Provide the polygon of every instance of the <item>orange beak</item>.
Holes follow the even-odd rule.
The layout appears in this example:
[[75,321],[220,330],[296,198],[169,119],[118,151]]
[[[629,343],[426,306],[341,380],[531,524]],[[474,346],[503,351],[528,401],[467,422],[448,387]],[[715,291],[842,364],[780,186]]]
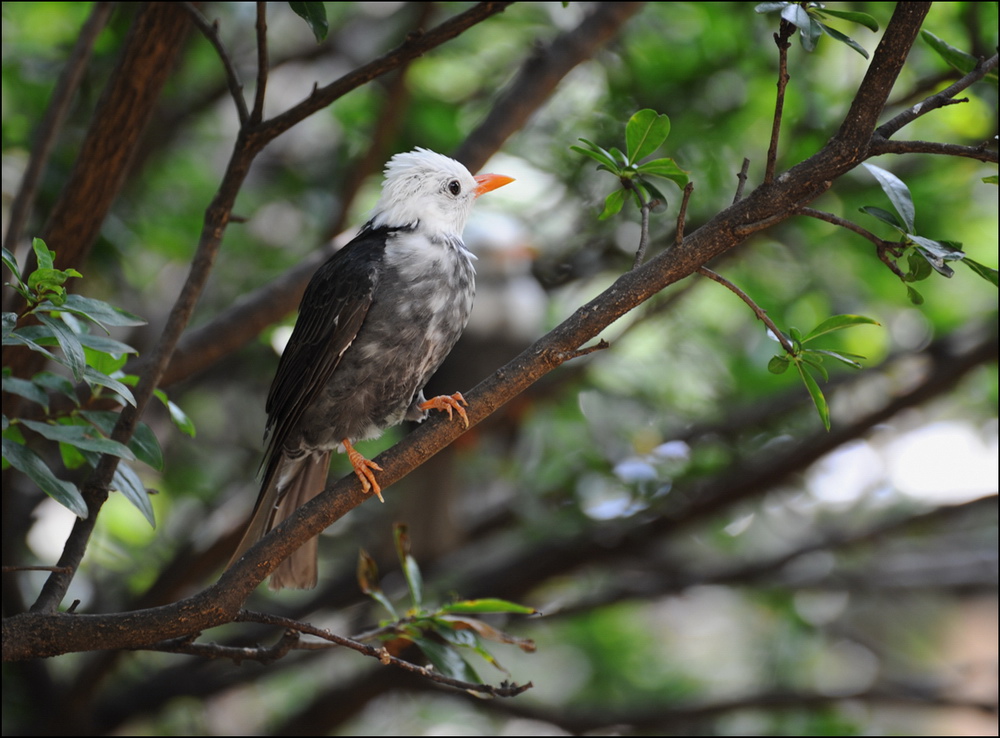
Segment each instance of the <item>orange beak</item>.
[[481,174],[474,177],[478,185],[476,192],[476,197],[515,181],[514,178],[503,175],[493,174]]

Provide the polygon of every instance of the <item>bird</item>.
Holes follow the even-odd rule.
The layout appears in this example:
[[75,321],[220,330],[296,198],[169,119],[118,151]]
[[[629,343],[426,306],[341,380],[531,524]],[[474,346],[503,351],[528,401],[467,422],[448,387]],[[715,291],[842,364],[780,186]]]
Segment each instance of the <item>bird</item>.
[[[375,472],[382,469],[353,448],[356,441],[378,438],[384,430],[406,420],[423,421],[433,409],[456,415],[469,427],[464,398],[458,393],[425,399],[423,388],[458,340],[470,317],[475,291],[474,257],[461,238],[476,198],[515,180],[497,173],[474,176],[459,161],[420,147],[392,157],[386,165],[380,197],[359,234],[318,269],[303,294],[293,332],[282,354],[266,402],[265,451],[260,470],[261,488],[249,525],[229,565],[233,564],[258,540],[324,489],[333,450],[345,452],[364,490],[383,498]],[[270,589],[316,587],[318,540],[314,536],[283,561],[270,576]]]

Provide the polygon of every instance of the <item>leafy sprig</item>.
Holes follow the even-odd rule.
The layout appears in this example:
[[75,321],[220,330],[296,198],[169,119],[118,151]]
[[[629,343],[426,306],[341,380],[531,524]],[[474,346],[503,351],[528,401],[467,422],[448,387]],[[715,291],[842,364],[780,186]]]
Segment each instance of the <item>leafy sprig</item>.
[[361,590],[385,608],[392,618],[380,623],[380,629],[367,635],[378,638],[394,650],[400,650],[412,644],[418,648],[437,671],[449,677],[469,682],[484,683],[467,660],[465,655],[473,652],[509,676],[508,672],[487,649],[487,642],[515,645],[527,653],[536,649],[532,641],[515,637],[472,615],[497,614],[535,614],[537,610],[504,600],[492,598],[471,600],[460,600],[437,606],[425,605],[422,577],[418,564],[411,554],[407,526],[397,523],[393,529],[396,552],[406,581],[411,605],[402,615],[378,584],[378,569],[372,557],[363,550],[359,554],[357,576]]
[[[884,169],[866,162],[864,167],[874,176],[893,207],[893,212],[876,206],[863,206],[859,210],[889,225],[901,234],[900,246],[903,250],[900,258],[906,257],[907,270],[903,274],[903,281],[909,283],[925,280],[935,272],[949,278],[954,275],[954,270],[949,266],[949,262],[961,262],[982,278],[998,287],[998,271],[971,259],[962,251],[960,243],[946,240],[937,240],[918,235],[915,223],[915,206],[909,189],[898,177]],[[919,304],[923,302],[923,296],[908,283],[907,292],[912,303]]]
[[856,369],[862,368],[858,360],[862,360],[866,357],[855,354],[811,347],[805,345],[822,336],[857,325],[880,325],[877,321],[864,316],[844,314],[829,317],[803,336],[796,327],[791,327],[788,333],[783,335],[784,343],[792,348],[784,354],[772,357],[768,364],[768,370],[774,374],[781,374],[787,371],[790,366],[794,366],[809,394],[825,427],[829,431],[831,426],[829,406],[814,374],[828,382],[829,376],[823,364],[824,358],[829,358]]
[[661,158],[639,163],[653,153],[664,143],[670,132],[669,117],[648,108],[637,112],[631,117],[626,126],[626,154],[614,147],[608,150],[586,139],[580,138],[587,148],[574,145],[570,149],[598,161],[598,170],[608,171],[619,179],[621,187],[607,196],[604,207],[599,219],[604,220],[619,213],[630,194],[639,209],[667,203],[666,198],[649,178],[660,178],[672,181],[682,188],[688,183],[688,173],[680,168],[672,158]]
[[[67,280],[82,277],[75,269],[60,270],[55,267],[55,255],[40,238],[32,244],[38,267],[23,280],[14,255],[3,249],[3,262],[13,275],[12,288],[25,299],[26,308],[20,315],[3,312],[2,345],[19,346],[41,354],[68,371],[68,377],[44,369],[29,379],[14,377],[8,366],[3,369],[2,390],[41,406],[41,419],[3,416],[3,466],[16,468],[30,478],[43,491],[82,518],[89,514],[78,486],[57,476],[46,459],[29,445],[24,430],[57,446],[64,468],[95,467],[102,453],[121,458],[111,483],[155,525],[150,497],[137,473],[125,462],[141,461],[161,470],[163,461],[160,445],[150,428],[141,422],[128,445],[110,438],[118,413],[91,409],[110,390],[113,402],[136,405],[130,388],[138,379],[121,371],[128,355],[137,353],[134,348],[109,336],[112,327],[145,325],[145,320],[102,301],[66,292]],[[193,435],[193,427],[186,415],[160,391],[156,392],[179,428]],[[52,395],[67,397],[69,410],[53,412]],[[83,382],[90,390],[90,396],[82,399],[75,383]],[[106,335],[89,333],[93,326],[100,328]]]
[[767,13],[780,11],[781,18],[799,29],[802,47],[808,52],[812,52],[821,36],[826,35],[849,46],[867,59],[870,55],[858,42],[828,25],[825,21],[830,17],[861,24],[873,32],[880,30],[877,21],[870,15],[860,12],[828,9],[820,2],[764,2],[755,6],[756,13]]

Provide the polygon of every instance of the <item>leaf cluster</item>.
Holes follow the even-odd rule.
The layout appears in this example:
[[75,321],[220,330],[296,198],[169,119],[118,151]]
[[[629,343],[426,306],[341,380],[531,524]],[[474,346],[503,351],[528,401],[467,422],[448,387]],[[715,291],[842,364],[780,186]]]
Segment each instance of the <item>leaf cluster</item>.
[[[890,172],[872,164],[864,163],[865,167],[876,179],[892,205],[894,213],[875,206],[862,206],[861,211],[889,225],[902,235],[899,245],[902,256],[906,256],[907,270],[903,275],[904,282],[909,283],[926,280],[934,271],[949,279],[954,273],[948,262],[959,261],[968,266],[974,273],[998,287],[998,271],[971,259],[963,252],[961,243],[947,240],[938,240],[917,235],[915,221],[915,207],[910,191],[904,182]],[[907,293],[913,304],[923,304],[923,296],[907,283]]]
[[571,146],[572,150],[598,161],[597,169],[607,171],[619,178],[622,187],[607,196],[604,207],[599,219],[604,220],[620,212],[627,198],[631,195],[639,209],[666,204],[667,199],[649,179],[655,177],[670,180],[682,188],[688,183],[688,173],[680,168],[672,158],[661,158],[639,163],[654,152],[664,143],[670,132],[669,117],[649,109],[644,109],[635,113],[626,124],[626,153],[613,146],[609,151],[584,138],[580,139],[587,147]]
[[780,11],[782,19],[799,28],[802,47],[809,52],[814,51],[819,38],[825,34],[855,50],[867,59],[870,55],[858,42],[824,23],[828,16],[861,24],[873,32],[880,30],[877,21],[870,15],[860,12],[828,9],[820,2],[780,2],[762,2],[755,7],[756,13],[767,13]]
[[[14,255],[4,248],[2,261],[15,277],[10,286],[24,298],[27,308],[19,315],[10,311],[3,314],[3,346],[19,346],[40,354],[68,370],[69,377],[43,369],[30,379],[14,378],[8,366],[3,368],[2,391],[24,398],[41,407],[41,420],[3,415],[3,467],[13,466],[30,478],[41,490],[82,518],[88,517],[88,508],[78,485],[57,476],[44,456],[31,447],[24,429],[57,446],[63,464],[68,471],[86,466],[94,469],[103,453],[119,457],[112,488],[121,491],[143,514],[152,526],[155,522],[149,495],[138,475],[126,462],[141,461],[159,470],[163,465],[162,451],[152,429],[140,423],[132,440],[126,445],[110,438],[119,413],[96,408],[102,400],[135,406],[135,400],[130,388],[138,379],[121,371],[129,354],[138,353],[133,347],[110,337],[110,328],[144,325],[145,320],[102,301],[66,292],[66,281],[83,276],[74,269],[60,270],[55,267],[55,255],[40,238],[32,241],[38,267],[23,281]],[[181,430],[193,435],[193,427],[185,414],[160,391],[158,395]],[[50,400],[50,393],[69,400],[69,410],[57,410]],[[81,400],[75,383],[83,383],[91,394]],[[90,326],[98,326],[106,335],[90,334]]]
[[407,526],[398,523],[393,526],[395,549],[409,590],[410,606],[403,614],[392,603],[378,584],[378,569],[374,560],[363,548],[359,554],[357,577],[362,592],[377,602],[390,613],[391,619],[380,622],[380,628],[368,636],[378,638],[393,650],[400,651],[411,645],[416,646],[437,671],[449,677],[468,682],[484,683],[468,661],[464,654],[475,653],[499,670],[509,674],[485,646],[488,641],[515,645],[526,652],[533,652],[535,647],[532,641],[511,635],[474,616],[490,614],[537,614],[534,609],[501,599],[493,598],[454,601],[443,605],[430,605],[425,602],[422,576],[418,565],[411,553]]

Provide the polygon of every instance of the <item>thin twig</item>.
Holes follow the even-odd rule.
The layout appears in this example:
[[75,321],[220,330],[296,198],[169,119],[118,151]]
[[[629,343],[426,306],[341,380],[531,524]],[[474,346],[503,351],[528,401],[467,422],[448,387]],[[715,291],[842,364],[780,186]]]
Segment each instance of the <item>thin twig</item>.
[[768,316],[765,310],[757,305],[749,296],[734,284],[715,272],[705,267],[700,267],[697,272],[721,284],[729,289],[742,299],[753,311],[759,320],[763,322],[781,344],[785,351],[790,354],[794,354],[794,347]]
[[192,2],[183,2],[182,5],[191,17],[195,25],[216,50],[224,69],[229,90],[236,106],[239,121],[241,126],[247,123],[249,115],[243,93],[243,85],[238,73],[219,35],[219,28],[218,21],[210,22]]
[[874,234],[860,226],[836,215],[808,207],[799,209],[800,214],[815,218],[850,230],[872,242],[876,246],[878,258],[901,279],[905,279],[905,275],[895,262],[902,254],[904,246],[899,243],[887,241],[878,237]]
[[10,207],[7,231],[4,238],[4,245],[11,253],[15,253],[24,229],[32,211],[41,178],[63,125],[76,91],[88,67],[88,62],[96,39],[104,27],[113,7],[113,3],[98,2],[83,26],[52,93],[51,102],[38,128],[24,174]]
[[737,175],[738,185],[734,195],[733,204],[738,203],[742,198],[746,183],[748,179],[748,171],[750,163],[749,158],[744,158],[741,169]]
[[683,241],[685,228],[686,213],[691,195],[692,195],[694,187],[694,183],[690,181],[685,185],[683,192],[682,200],[677,220],[675,235],[675,245],[679,245]]
[[250,122],[256,126],[263,118],[263,112],[266,86],[268,75],[268,57],[266,7],[266,2],[258,2],[256,6],[257,10],[256,26],[257,48],[258,67],[253,109],[250,116]]
[[560,352],[559,357],[564,361],[569,361],[589,354],[597,351],[609,349],[610,345],[605,339],[600,339],[597,344],[582,348],[577,349],[572,351]]
[[774,39],[779,51],[779,69],[776,99],[770,143],[767,156],[764,180],[764,184],[770,184],[773,180],[776,164],[778,142],[779,142],[785,92],[789,78],[787,67],[787,52],[790,46],[790,38],[795,30],[795,25],[783,19],[780,23],[779,32],[774,34]]
[[967,88],[993,70],[997,68],[1000,55],[994,54],[991,58],[978,65],[976,69],[970,72],[945,89],[926,98],[898,114],[875,130],[873,140],[888,139],[900,129],[917,118],[946,105],[960,102],[952,99],[960,92]]
[[352,649],[364,655],[377,659],[384,665],[391,665],[441,684],[464,690],[504,697],[512,697],[522,693],[533,686],[530,682],[524,685],[515,685],[496,687],[486,684],[479,684],[451,678],[425,667],[419,666],[389,654],[385,648],[372,646],[353,639],[337,635],[327,630],[285,617],[243,609],[234,617],[234,622],[252,622],[278,626],[301,633],[312,635],[337,645]]

